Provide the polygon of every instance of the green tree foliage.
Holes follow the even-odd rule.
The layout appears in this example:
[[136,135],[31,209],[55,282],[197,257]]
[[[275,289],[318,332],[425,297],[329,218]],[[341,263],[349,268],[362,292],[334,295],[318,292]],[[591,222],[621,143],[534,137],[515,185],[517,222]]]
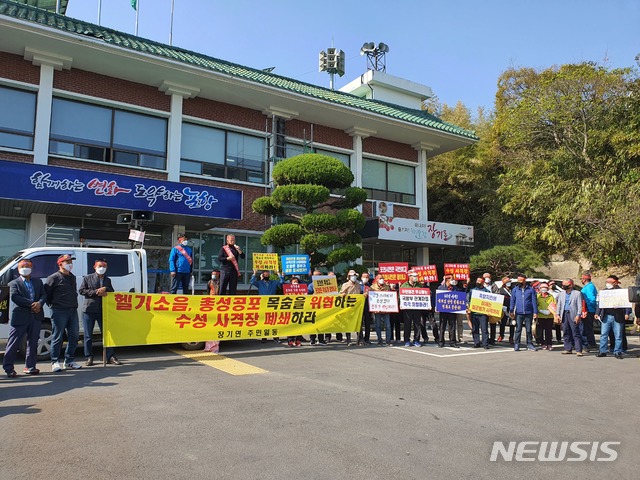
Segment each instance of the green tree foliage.
[[[337,263],[354,261],[362,255],[362,249],[358,244],[362,240],[356,232],[364,227],[365,219],[362,213],[354,209],[366,200],[366,193],[363,189],[350,186],[354,179],[352,171],[339,160],[325,155],[308,153],[280,161],[273,170],[273,176],[276,186],[271,195],[259,198],[252,203],[253,212],[278,217],[280,223],[269,228],[263,235],[261,241],[262,245],[272,245],[278,248],[299,244],[310,257],[312,266],[331,266]],[[331,196],[331,191],[343,193],[338,196]],[[325,254],[332,245],[337,247]]]
[[476,255],[472,255],[470,259],[470,268],[472,272],[481,273],[487,272],[492,274],[494,278],[501,278],[505,276],[511,277],[518,273],[523,273],[529,276],[534,276],[536,273],[536,268],[543,266],[544,262],[542,256],[531,249],[521,245],[512,245],[504,246],[500,245],[483,251]]
[[500,77],[496,99],[496,114],[493,132],[502,169],[498,191],[505,212],[513,223],[517,240],[528,247],[543,253],[564,253],[574,257],[585,257],[593,261],[596,267],[640,265],[640,238],[637,225],[640,212],[640,90],[637,76],[629,69],[611,70],[593,63],[580,63],[537,71],[529,68],[509,69]]

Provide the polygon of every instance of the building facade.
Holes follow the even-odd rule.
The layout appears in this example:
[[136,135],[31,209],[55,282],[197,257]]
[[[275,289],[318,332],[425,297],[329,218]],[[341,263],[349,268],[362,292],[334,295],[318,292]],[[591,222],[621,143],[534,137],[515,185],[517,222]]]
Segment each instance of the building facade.
[[[335,156],[349,166],[355,177],[355,185],[367,189],[370,199],[362,208],[366,218],[377,219],[380,206],[392,206],[394,222],[405,225],[405,234],[373,234],[364,240],[364,265],[371,266],[381,261],[428,262],[428,247],[444,245],[442,236],[419,233],[447,228],[427,220],[426,164],[430,157],[474,143],[478,138],[471,132],[446,123],[419,109],[424,90],[415,92],[392,76],[372,75],[365,95],[358,84],[343,91],[334,91],[152,41],[7,0],[0,0],[0,237],[0,260],[28,246],[129,246],[129,225],[116,223],[119,213],[153,212],[153,221],[140,222],[155,284],[150,286],[151,291],[164,290],[168,284],[167,257],[178,232],[186,232],[193,241],[196,284],[201,287],[217,265],[216,256],[226,234],[232,233],[248,255],[241,268],[245,285],[251,273],[251,253],[268,251],[259,241],[272,219],[252,212],[252,201],[271,192],[270,171],[276,160],[309,151]],[[388,93],[394,103],[383,100]]]

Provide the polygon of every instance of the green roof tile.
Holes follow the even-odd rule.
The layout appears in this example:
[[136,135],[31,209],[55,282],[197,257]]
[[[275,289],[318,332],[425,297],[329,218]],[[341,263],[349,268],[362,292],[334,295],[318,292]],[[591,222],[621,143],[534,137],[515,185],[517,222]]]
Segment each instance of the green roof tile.
[[236,64],[194,52],[164,44],[86,22],[67,17],[9,0],[0,0],[0,15],[16,18],[44,25],[74,34],[93,37],[123,48],[134,50],[196,66],[212,71],[255,82],[288,91],[302,94],[306,96],[355,108],[414,124],[431,128],[475,140],[479,139],[473,132],[443,121],[425,111],[400,106],[380,101],[361,98],[354,95],[306,83],[271,73]]

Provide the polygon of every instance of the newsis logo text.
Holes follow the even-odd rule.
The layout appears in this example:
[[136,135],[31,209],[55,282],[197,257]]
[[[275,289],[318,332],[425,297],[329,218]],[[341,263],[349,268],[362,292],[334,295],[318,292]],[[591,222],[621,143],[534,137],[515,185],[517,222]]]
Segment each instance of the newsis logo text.
[[575,441],[571,442],[565,441],[536,441],[506,442],[496,441],[493,445],[490,461],[495,462],[501,460],[507,462],[532,462],[536,461],[543,462],[582,462],[586,461],[611,462],[617,459],[618,453],[615,447],[619,446],[621,442],[595,442]]

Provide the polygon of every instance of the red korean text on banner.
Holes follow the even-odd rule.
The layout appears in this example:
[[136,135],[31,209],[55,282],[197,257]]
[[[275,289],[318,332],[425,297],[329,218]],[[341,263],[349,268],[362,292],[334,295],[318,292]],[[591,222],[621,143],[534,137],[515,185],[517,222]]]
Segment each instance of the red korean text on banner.
[[378,273],[382,275],[386,282],[391,283],[405,283],[408,279],[408,263],[403,263],[380,263],[378,267]]
[[467,280],[470,276],[470,268],[469,264],[449,263],[444,263],[444,275],[452,275],[453,278],[457,280]]
[[416,266],[412,268],[418,275],[418,280],[423,283],[430,282],[438,282],[438,277],[436,265],[427,265],[425,266]]

